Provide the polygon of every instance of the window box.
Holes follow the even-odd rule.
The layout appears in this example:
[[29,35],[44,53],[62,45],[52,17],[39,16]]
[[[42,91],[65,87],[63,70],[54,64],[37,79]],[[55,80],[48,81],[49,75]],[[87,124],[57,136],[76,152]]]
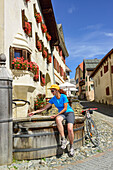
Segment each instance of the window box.
[[45,24],[43,22],[41,25],[42,32],[45,33],[47,32],[47,28]]
[[47,33],[46,34],[47,41],[50,41],[51,40],[51,36]]
[[35,15],[35,16],[37,23],[41,23],[42,21],[42,15],[41,17],[40,13],[37,12]]

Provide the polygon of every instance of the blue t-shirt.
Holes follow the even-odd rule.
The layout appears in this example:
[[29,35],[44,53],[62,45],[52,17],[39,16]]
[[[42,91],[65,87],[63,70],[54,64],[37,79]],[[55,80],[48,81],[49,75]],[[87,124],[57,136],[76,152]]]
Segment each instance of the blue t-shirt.
[[59,112],[63,110],[64,108],[64,103],[68,103],[67,108],[67,110],[63,113],[70,112],[74,112],[72,108],[70,106],[68,102],[69,102],[66,95],[65,94],[61,94],[61,95],[60,99],[57,99],[55,95],[51,100],[50,98],[49,102],[50,104],[54,104],[58,109]]

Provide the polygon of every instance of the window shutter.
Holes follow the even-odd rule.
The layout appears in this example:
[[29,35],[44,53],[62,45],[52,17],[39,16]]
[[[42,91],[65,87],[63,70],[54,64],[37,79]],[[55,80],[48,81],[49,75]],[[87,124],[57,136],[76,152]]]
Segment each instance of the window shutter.
[[9,56],[10,63],[10,67],[12,70],[12,62],[14,58],[14,48],[10,46],[9,50],[10,58]]
[[25,10],[22,10],[22,27],[24,30],[25,22]]
[[31,32],[27,35],[30,37],[32,37],[32,23],[30,21],[29,23],[31,26]]
[[102,78],[102,75],[103,77],[102,71],[100,73]]
[[111,66],[111,73],[113,73],[113,66]]
[[105,74],[108,70],[108,65],[104,66],[104,72]]
[[106,95],[110,95],[109,88],[108,86],[106,89]]
[[22,57],[25,59],[23,60],[27,60],[27,50],[22,50]]

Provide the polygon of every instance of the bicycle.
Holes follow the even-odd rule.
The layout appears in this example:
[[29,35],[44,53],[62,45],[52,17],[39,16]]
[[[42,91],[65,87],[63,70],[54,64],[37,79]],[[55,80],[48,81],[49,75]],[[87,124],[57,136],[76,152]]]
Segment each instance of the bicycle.
[[86,128],[87,134],[90,140],[95,147],[99,146],[99,138],[97,128],[94,122],[91,117],[91,114],[93,114],[93,111],[98,109],[96,108],[90,108],[84,107],[82,113],[85,117],[86,123]]

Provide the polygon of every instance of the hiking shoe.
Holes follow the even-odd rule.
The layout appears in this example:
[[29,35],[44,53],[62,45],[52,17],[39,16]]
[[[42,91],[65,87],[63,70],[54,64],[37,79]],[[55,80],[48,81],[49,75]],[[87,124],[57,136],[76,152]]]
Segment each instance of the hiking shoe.
[[70,148],[69,153],[70,156],[74,156],[74,148],[72,148],[74,147]]
[[70,142],[66,140],[68,139],[65,139],[61,140],[61,147],[62,149],[66,149],[66,148],[69,143]]

